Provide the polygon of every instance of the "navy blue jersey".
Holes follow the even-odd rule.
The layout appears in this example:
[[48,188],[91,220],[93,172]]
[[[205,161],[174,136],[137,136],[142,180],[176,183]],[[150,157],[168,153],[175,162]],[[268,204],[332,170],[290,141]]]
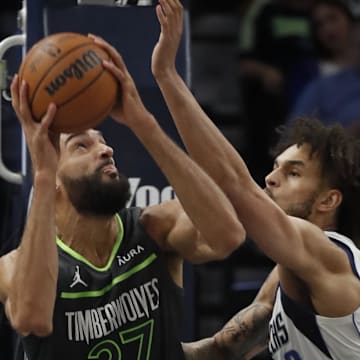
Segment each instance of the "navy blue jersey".
[[112,360],[153,360],[184,359],[180,341],[180,336],[182,325],[182,289],[176,286],[169,274],[165,258],[155,242],[148,237],[139,221],[140,208],[124,209],[117,218],[119,225],[119,234],[107,265],[101,268],[94,266],[79,254],[57,239],[59,254],[59,270],[57,292],[53,321],[54,330],[51,336],[44,338],[29,336],[23,339],[23,344],[27,358],[31,360],[81,360],[89,359]]

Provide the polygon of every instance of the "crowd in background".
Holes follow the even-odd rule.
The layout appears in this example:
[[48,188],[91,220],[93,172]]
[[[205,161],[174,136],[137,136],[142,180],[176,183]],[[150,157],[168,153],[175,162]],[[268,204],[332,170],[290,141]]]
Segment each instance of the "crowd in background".
[[338,122],[355,132],[359,132],[360,114],[360,87],[359,71],[360,65],[360,31],[358,21],[358,5],[356,1],[346,0],[249,0],[239,4],[227,2],[224,8],[212,1],[210,6],[200,5],[200,1],[192,1],[195,17],[211,12],[237,13],[239,20],[237,39],[237,73],[233,75],[239,79],[244,115],[240,124],[244,127],[246,145],[245,152],[256,179],[260,182],[271,164],[271,158],[265,155],[274,140],[276,127],[298,116],[306,116],[317,117],[325,123]]

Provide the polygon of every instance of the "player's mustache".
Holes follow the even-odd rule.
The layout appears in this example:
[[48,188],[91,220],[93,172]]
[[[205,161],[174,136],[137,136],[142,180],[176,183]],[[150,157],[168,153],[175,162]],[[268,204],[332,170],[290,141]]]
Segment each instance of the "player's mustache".
[[104,167],[108,165],[114,165],[115,167],[115,163],[113,159],[111,158],[107,158],[109,159],[106,159],[102,161],[101,162],[98,166],[97,165],[96,171],[99,171]]

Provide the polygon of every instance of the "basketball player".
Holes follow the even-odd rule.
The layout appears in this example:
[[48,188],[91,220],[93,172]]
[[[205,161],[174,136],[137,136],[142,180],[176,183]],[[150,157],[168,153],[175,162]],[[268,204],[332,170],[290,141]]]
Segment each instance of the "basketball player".
[[11,86],[13,105],[24,130],[33,166],[33,196],[30,210],[20,247],[0,259],[0,299],[5,304],[7,316],[15,330],[23,336],[22,341],[27,360],[102,359],[123,360],[146,359],[153,360],[184,359],[180,338],[182,321],[182,274],[183,258],[195,263],[226,258],[244,239],[244,231],[229,200],[209,176],[166,136],[154,118],[144,107],[133,81],[122,59],[114,48],[109,48],[113,61],[111,68],[122,88],[122,98],[110,114],[119,123],[129,127],[152,156],[175,190],[178,199],[143,209],[125,208],[129,195],[129,181],[114,165],[113,151],[100,132],[92,129],[79,133],[58,135],[48,130],[56,112],[55,104],[51,104],[41,123],[36,123],[30,113],[25,84],[20,84],[16,75]]
[[249,359],[264,349],[265,340],[269,332],[268,349],[274,359],[281,360],[359,359],[360,349],[360,234],[360,144],[339,126],[325,126],[316,120],[300,119],[290,128],[285,130],[275,151],[274,168],[265,180],[266,186],[265,191],[259,187],[251,177],[243,160],[204,113],[175,69],[175,58],[182,31],[182,8],[179,0],[161,0],[157,13],[161,26],[161,35],[153,53],[152,70],[188,151],[191,156],[220,186],[231,200],[246,231],[262,251],[278,264],[266,282],[252,305],[238,314],[213,338],[187,346],[188,359],[192,359],[191,348],[199,354],[198,359]]

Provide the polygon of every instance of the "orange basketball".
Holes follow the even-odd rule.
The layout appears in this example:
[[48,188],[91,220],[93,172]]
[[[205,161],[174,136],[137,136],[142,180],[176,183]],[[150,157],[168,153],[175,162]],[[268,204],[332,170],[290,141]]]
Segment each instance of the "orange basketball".
[[56,104],[57,110],[55,118],[52,124],[52,130],[59,132],[79,132],[96,126],[109,114],[116,100],[118,88],[118,83],[111,73],[102,66],[102,59],[109,59],[109,55],[89,38],[87,36],[75,33],[59,33],[45,37],[32,47],[24,58],[19,70],[19,80],[24,79],[27,83],[30,108],[36,121],[40,121],[46,112],[48,105],[52,102]]

